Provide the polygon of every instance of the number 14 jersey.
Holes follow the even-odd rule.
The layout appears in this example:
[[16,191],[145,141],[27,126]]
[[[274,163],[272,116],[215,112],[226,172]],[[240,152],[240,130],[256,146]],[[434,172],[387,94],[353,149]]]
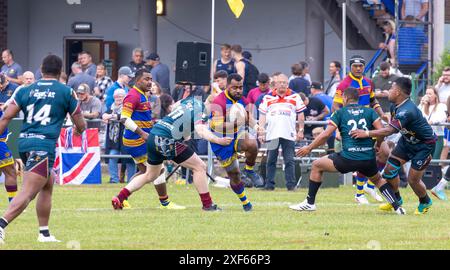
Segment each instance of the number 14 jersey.
[[27,87],[23,87],[16,92],[13,97],[13,102],[24,112],[24,119],[22,129],[19,138],[19,152],[25,152],[35,150],[47,151],[51,153],[55,151],[55,147],[56,141],[59,137],[61,128],[67,113],[73,114],[78,108],[78,101],[75,97],[71,88],[55,80],[39,80],[39,81]]
[[364,107],[357,104],[350,104],[334,112],[332,116],[331,115],[330,123],[338,128],[341,134],[342,142],[342,151],[341,155],[346,158],[352,160],[370,160],[375,158],[374,142],[372,138],[354,139],[350,136],[350,131],[358,129],[366,130],[370,130],[374,129],[373,124],[379,117],[375,111],[371,108]]

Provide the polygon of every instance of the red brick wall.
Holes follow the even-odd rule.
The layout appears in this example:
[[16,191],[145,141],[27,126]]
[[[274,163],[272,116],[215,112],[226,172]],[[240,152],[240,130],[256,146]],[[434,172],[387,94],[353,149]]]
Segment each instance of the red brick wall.
[[[0,0],[0,49],[4,49],[7,48],[7,13],[8,9],[7,8],[7,4],[8,0]],[[1,58],[0,61],[1,63]]]

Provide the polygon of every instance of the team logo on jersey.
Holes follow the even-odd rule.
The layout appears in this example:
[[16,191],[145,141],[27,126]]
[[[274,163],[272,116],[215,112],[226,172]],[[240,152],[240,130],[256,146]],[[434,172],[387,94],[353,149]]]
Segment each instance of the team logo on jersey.
[[7,158],[11,156],[11,154],[7,152],[6,154],[5,152],[5,157]]

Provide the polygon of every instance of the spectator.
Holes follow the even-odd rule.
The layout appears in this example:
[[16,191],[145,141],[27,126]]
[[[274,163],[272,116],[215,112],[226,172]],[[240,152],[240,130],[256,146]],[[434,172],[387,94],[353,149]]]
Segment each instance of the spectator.
[[270,80],[269,76],[265,73],[260,73],[258,76],[258,87],[251,90],[250,91],[247,97],[248,102],[250,107],[249,106],[249,111],[253,113],[255,119],[258,119],[259,116],[258,109],[255,104],[261,95],[265,95],[270,92]]
[[[306,121],[322,121],[330,114],[330,110],[328,108],[319,98],[315,97],[306,97],[306,95],[300,92],[300,96],[306,108],[304,111],[304,116]],[[313,138],[312,134],[312,130],[317,127],[322,126],[320,125],[305,124],[304,131],[305,137],[309,139]]]
[[152,53],[146,58],[147,60],[147,64],[151,66],[152,67],[151,72],[153,80],[154,81],[158,82],[161,86],[162,91],[167,94],[170,94],[170,71],[168,67],[168,66],[160,62],[160,58],[158,54],[154,53]]
[[[123,135],[124,127],[118,120],[120,120],[121,111],[122,111],[123,100],[126,94],[125,90],[121,89],[116,89],[113,96],[114,98],[114,102],[109,110],[102,115],[103,122],[107,124],[106,131],[105,147],[105,151],[110,155],[120,155],[122,146],[121,139]],[[118,166],[119,158],[108,158],[108,166],[110,177],[109,183],[117,183],[120,181],[119,176],[119,171]],[[134,175],[135,171],[134,166],[129,166],[128,175],[128,180]]]
[[228,75],[235,73],[236,73],[235,62],[231,56],[231,46],[228,44],[223,44],[221,47],[221,58],[214,61],[213,70],[213,74],[214,74],[219,71],[223,70],[223,71],[227,72]]
[[289,88],[293,90],[294,92],[299,93],[303,93],[307,96],[311,95],[310,94],[310,82],[302,75],[304,74],[303,69],[301,64],[295,64],[291,66],[292,77],[291,75],[292,78],[289,83]]
[[384,112],[389,112],[390,108],[390,103],[388,99],[389,90],[394,82],[398,77],[390,72],[391,66],[388,62],[384,62],[380,64],[380,71],[378,75],[374,79],[373,77],[373,82],[375,90],[375,97],[379,102]]
[[202,86],[190,85],[182,85],[176,93],[174,100],[175,100],[179,101],[192,96],[197,97],[201,97],[202,101],[206,101],[207,95]]
[[35,82],[35,78],[33,72],[29,71],[27,71],[23,73],[22,80],[22,86],[28,86],[34,83]]
[[59,83],[60,82],[65,85],[67,84],[67,78],[68,80],[67,75],[65,72],[61,72],[59,79]]
[[[91,95],[91,90],[87,84],[80,84],[77,89],[76,92],[80,101],[80,108],[85,119],[88,120],[92,120],[99,119],[101,115],[102,105],[100,100],[94,96]],[[100,122],[92,121],[87,123],[89,128],[100,128]]]
[[412,16],[414,20],[415,19],[421,21],[425,21],[426,17],[428,13],[429,5],[428,0],[404,0],[404,1],[401,12],[402,16],[402,18],[406,18],[408,16]]
[[8,49],[6,49],[2,51],[2,60],[4,64],[1,68],[0,73],[4,74],[9,82],[18,85],[22,84],[22,76],[23,72],[22,68],[19,64],[14,61],[12,51]]
[[19,86],[17,84],[10,82],[7,76],[3,74],[0,74],[0,103],[2,104],[6,102],[12,96],[15,91]]
[[257,68],[247,59],[243,57],[242,53],[243,51],[241,45],[233,45],[231,49],[233,60],[234,58],[237,73],[243,78],[243,94],[246,98],[251,89],[257,87],[256,83],[259,72]]
[[117,81],[112,84],[106,91],[106,95],[105,100],[106,110],[109,110],[114,101],[113,96],[114,91],[117,89],[122,89],[126,91],[124,92],[128,92],[128,84],[130,80],[134,78],[134,74],[131,69],[127,66],[122,66],[118,71],[118,77]]
[[150,65],[146,65],[146,63],[144,60],[144,52],[142,48],[135,48],[132,53],[132,61],[130,61],[128,66],[134,74],[135,73],[141,69],[146,69],[150,72],[152,67]]
[[[152,67],[146,64],[146,62],[144,60],[144,50],[141,48],[135,48],[132,53],[132,61],[129,62],[128,66],[134,74],[135,73],[141,69],[145,69],[151,72]],[[130,81],[129,85],[132,86],[134,85],[134,78]]]
[[[436,89],[432,86],[428,86],[425,94],[422,98],[420,103],[418,107],[422,111],[423,115],[430,125],[434,124],[438,124],[445,123],[447,119],[447,106],[440,102],[438,93]],[[444,138],[444,126],[432,126],[433,131],[438,137],[438,138],[433,156],[433,159],[439,159],[443,148]]]
[[385,50],[387,54],[387,61],[391,63],[394,66],[396,66],[395,59],[396,59],[395,52],[396,45],[395,24],[392,20],[388,20],[384,22],[383,22],[382,26],[384,31],[385,36],[385,40],[384,42],[379,44],[379,48]]
[[161,94],[160,98],[161,108],[160,119],[164,118],[166,116],[172,111],[172,107],[174,103],[174,101],[172,97],[170,95],[166,94]]
[[437,83],[435,87],[438,92],[440,102],[445,104],[450,95],[450,67],[445,67],[443,70],[441,77],[439,78]]
[[106,67],[103,63],[99,63],[97,66],[96,78],[95,82],[94,93],[95,96],[102,101],[104,100],[105,93],[106,91],[113,83],[112,79],[108,76]]
[[405,18],[406,24],[400,28],[397,35],[398,39],[398,59],[399,65],[417,65],[423,63],[422,52],[423,47],[427,41],[427,39],[423,29],[423,27],[418,27],[414,22],[414,17],[410,15]]
[[259,96],[263,94],[267,94],[270,90],[270,80],[269,76],[265,73],[260,73],[258,76],[258,87],[255,88],[251,90],[250,91],[248,95],[247,99],[249,103],[254,104],[259,97]]
[[[445,67],[442,72],[442,74],[437,83],[435,86],[435,88],[437,91],[439,98],[440,102],[446,105],[447,107],[447,112],[449,112],[450,104],[450,67]],[[450,134],[449,130],[446,126],[444,129],[444,146],[441,153],[441,158],[439,159],[447,159],[448,157],[449,148],[450,142]],[[443,171],[445,174],[447,166],[446,165]],[[450,116],[446,121],[450,122]],[[444,164],[440,165],[444,166]]]
[[81,65],[82,69],[83,72],[94,78],[96,77],[97,69],[97,67],[93,62],[91,53],[86,51],[83,51],[79,53],[79,64]]
[[260,114],[258,134],[261,142],[267,141],[268,154],[267,169],[267,180],[264,189],[269,190],[274,190],[275,186],[274,178],[275,180],[276,165],[278,157],[278,150],[281,144],[285,168],[286,187],[290,191],[295,190],[297,182],[295,178],[295,164],[294,160],[295,152],[295,141],[303,139],[304,111],[305,107],[299,95],[288,88],[288,77],[283,74],[274,77],[275,85],[275,90],[271,93],[264,96],[263,101],[259,108]]
[[159,119],[161,119],[160,112],[161,114],[161,106],[159,97],[161,96],[162,92],[160,85],[156,82],[152,82],[152,84],[151,91],[147,92],[150,94],[149,100],[151,108],[152,114],[152,120]]
[[[323,88],[322,84],[319,82],[312,82],[311,89],[311,95],[314,97],[319,99],[328,108],[329,112],[328,115],[322,120],[328,120],[331,115],[333,100],[330,96],[325,94]],[[329,151],[334,149],[335,136],[335,132],[333,135],[329,137],[327,141]],[[314,137],[314,128],[312,131],[313,139]]]
[[226,71],[220,70],[216,72],[215,72],[213,77],[214,81],[217,85],[217,86],[220,91],[224,91],[226,89],[227,85],[227,80],[228,74]]
[[95,78],[82,71],[82,68],[80,64],[76,62],[74,62],[71,67],[72,69],[72,74],[75,75],[71,78],[70,78],[67,84],[67,86],[71,87],[73,89],[78,89],[78,87],[82,84],[87,84],[89,87],[89,89],[94,89],[95,85]]
[[304,79],[305,79],[311,84],[312,81],[311,78],[309,71],[309,64],[305,61],[300,61],[299,64],[301,65],[303,73],[302,75]]
[[341,68],[342,70],[341,63],[335,60],[329,63],[329,73],[331,77],[329,80],[325,81],[325,86],[326,86],[325,90],[325,94],[326,94],[332,98],[333,98],[336,92],[337,87],[341,81]]

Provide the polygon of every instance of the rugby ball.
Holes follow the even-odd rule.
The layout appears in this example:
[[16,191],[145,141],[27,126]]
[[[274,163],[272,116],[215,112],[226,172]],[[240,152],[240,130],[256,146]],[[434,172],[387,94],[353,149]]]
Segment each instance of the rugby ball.
[[232,105],[229,110],[229,120],[232,122],[238,121],[236,122],[241,123],[245,122],[246,116],[246,111],[243,105],[239,103],[236,103]]

